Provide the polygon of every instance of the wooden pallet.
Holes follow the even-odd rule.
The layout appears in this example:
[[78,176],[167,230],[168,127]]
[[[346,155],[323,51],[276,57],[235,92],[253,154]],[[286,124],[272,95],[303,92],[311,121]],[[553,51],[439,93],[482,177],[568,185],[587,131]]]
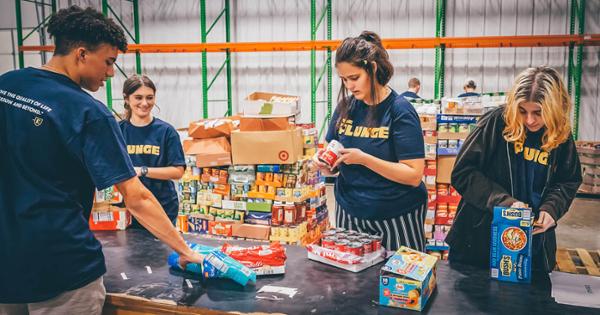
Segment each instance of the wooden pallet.
[[563,272],[579,274],[586,274],[596,276],[600,276],[600,250],[586,250],[581,248],[569,249],[562,248],[557,250],[557,256],[556,254],[557,264],[556,269]]

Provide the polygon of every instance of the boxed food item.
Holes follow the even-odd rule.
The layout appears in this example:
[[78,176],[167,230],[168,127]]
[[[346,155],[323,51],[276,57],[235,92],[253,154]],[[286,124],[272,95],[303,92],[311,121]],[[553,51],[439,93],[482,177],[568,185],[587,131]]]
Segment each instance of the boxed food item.
[[436,265],[438,260],[436,257],[402,246],[388,261],[382,268],[380,274],[380,282],[379,305],[409,309],[418,311],[422,311],[425,307],[429,298],[433,292],[436,286]]
[[244,164],[291,164],[295,163],[302,157],[303,153],[302,132],[300,128],[277,131],[249,131],[245,132],[239,131],[234,131],[231,136],[232,151],[233,164],[237,165]]
[[235,129],[239,123],[239,117],[226,117],[228,118],[208,119],[202,120],[190,123],[188,130],[188,135],[193,138],[200,139],[222,137],[229,137],[231,131]]
[[210,167],[231,165],[231,145],[226,137],[218,137],[220,138],[196,139],[187,139],[183,141],[183,147],[185,155],[196,155],[196,167]]
[[208,222],[208,233],[212,235],[216,235],[232,237],[232,229],[233,225],[237,222],[231,221],[212,221]]
[[95,209],[91,212],[89,219],[89,226],[91,231],[108,230],[112,231],[119,230],[124,230],[131,224],[132,220],[131,214],[125,208],[121,208],[114,206],[110,205],[105,209],[101,210]]
[[285,117],[294,116],[300,113],[300,98],[296,96],[264,92],[254,92],[246,97],[239,105],[240,114],[252,117]]
[[262,225],[247,224],[236,224],[232,226],[232,236],[239,237],[254,239],[263,240],[269,240],[270,232],[270,227]]
[[534,217],[531,209],[525,208],[495,207],[493,216],[491,232],[491,242],[490,259],[491,277],[503,281],[522,283],[531,283],[531,278],[532,238]]

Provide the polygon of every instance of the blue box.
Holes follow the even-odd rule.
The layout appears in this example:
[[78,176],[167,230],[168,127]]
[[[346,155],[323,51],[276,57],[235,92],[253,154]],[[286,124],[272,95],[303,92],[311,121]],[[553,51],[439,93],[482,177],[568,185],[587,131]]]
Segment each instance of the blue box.
[[425,307],[429,298],[436,287],[436,267],[438,259],[436,257],[402,246],[388,261],[382,268],[380,274],[380,280],[379,305],[402,308],[419,311],[422,311]]
[[491,277],[498,280],[503,281],[521,283],[531,283],[532,250],[533,214],[531,209],[527,208],[519,208],[495,207],[491,230],[491,242],[490,259]]

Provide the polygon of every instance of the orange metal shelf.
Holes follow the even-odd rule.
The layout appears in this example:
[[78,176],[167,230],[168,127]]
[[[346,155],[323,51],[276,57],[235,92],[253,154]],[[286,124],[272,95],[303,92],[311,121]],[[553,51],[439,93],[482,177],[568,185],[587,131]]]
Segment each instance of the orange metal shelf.
[[[572,42],[576,45],[600,46],[600,34],[589,34],[585,35],[546,35],[524,36],[483,36],[479,37],[409,38],[400,38],[382,39],[383,44],[386,49],[425,49],[434,48],[444,44],[446,48],[483,48],[536,47],[554,47],[567,46]],[[128,44],[128,53],[134,53],[138,51],[142,53],[196,53],[204,51],[211,52],[222,52],[228,49],[232,52],[261,52],[284,51],[302,51],[336,49],[341,42],[340,40],[298,41],[264,42],[211,43],[181,43],[159,44]],[[19,51],[54,51],[54,46],[20,46]]]

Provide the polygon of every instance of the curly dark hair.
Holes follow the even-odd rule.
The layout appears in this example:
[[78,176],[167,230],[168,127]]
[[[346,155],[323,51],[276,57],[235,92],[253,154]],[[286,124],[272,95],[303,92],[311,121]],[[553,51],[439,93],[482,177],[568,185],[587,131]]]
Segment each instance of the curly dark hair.
[[122,29],[111,19],[106,17],[101,13],[89,7],[84,9],[74,5],[67,8],[63,9],[52,15],[48,23],[47,31],[55,41],[55,48],[54,55],[66,55],[74,48],[78,46],[83,46],[92,51],[96,49],[103,44],[108,44],[117,48],[124,53],[127,49],[127,40]]

